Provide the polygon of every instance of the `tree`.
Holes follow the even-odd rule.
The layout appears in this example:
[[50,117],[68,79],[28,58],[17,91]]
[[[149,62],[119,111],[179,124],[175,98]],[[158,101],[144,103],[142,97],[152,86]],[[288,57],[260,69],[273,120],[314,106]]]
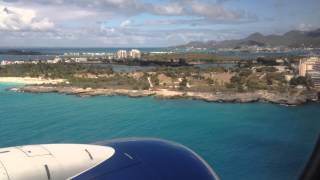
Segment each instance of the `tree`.
[[307,76],[308,77],[299,76],[297,77],[295,77],[290,80],[290,85],[296,86],[298,85],[302,85],[307,87],[311,87],[313,85],[312,82],[311,78]]
[[179,88],[182,89],[186,88],[188,82],[186,78],[184,77],[180,83],[179,84]]
[[266,76],[267,84],[268,85],[273,85],[273,78],[270,74],[269,72]]
[[248,76],[252,74],[252,71],[249,69],[244,69],[240,71],[239,75],[242,76],[248,77]]
[[233,76],[230,81],[231,81],[232,84],[241,84],[241,77],[237,76]]
[[158,78],[158,75],[156,74],[151,76],[151,80],[154,84],[155,86],[159,86],[160,82]]
[[267,59],[262,57],[258,57],[257,60],[258,63],[264,65],[269,66],[273,66],[277,65],[276,60],[274,59]]

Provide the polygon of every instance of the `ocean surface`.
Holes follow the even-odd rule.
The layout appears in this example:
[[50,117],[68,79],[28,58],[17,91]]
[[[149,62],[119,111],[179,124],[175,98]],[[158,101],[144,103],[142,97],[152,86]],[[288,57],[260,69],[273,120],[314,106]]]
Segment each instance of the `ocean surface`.
[[[128,51],[134,48],[0,48],[0,53],[1,51],[5,52],[9,50],[32,51],[41,53],[41,55],[16,55],[0,54],[0,60],[13,60],[11,61],[18,60],[45,60],[52,59],[56,56],[60,56],[66,53],[113,53],[119,50],[119,49],[123,49]],[[320,49],[310,50],[312,51],[306,50],[293,50],[289,52],[248,52],[224,51],[220,51],[213,49],[208,49],[200,52],[208,53],[213,53],[221,56],[238,58],[246,60],[251,59],[255,59],[258,57],[279,57],[298,56],[315,55],[320,56]],[[169,51],[185,52],[185,50],[176,50],[172,48],[167,48],[162,47],[158,48],[137,48],[144,53],[150,52]],[[196,52],[198,51],[193,51]]]
[[190,100],[161,100],[150,97],[146,98],[110,97],[98,97],[84,98],[55,94],[36,94],[9,92],[4,89],[16,85],[10,84],[0,84],[0,147],[13,146],[27,144],[50,143],[91,143],[108,139],[126,137],[154,137],[167,139],[181,143],[189,147],[205,158],[223,180],[292,180],[297,179],[312,150],[320,131],[320,104],[312,104],[296,107],[287,107],[265,103],[243,104],[221,104]]

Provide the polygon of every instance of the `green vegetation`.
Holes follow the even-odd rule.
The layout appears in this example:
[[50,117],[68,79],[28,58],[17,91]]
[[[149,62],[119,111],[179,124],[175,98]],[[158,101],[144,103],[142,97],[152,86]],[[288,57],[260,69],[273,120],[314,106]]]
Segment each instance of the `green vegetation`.
[[181,90],[185,89],[187,86],[188,81],[187,80],[185,76],[183,79],[182,77],[182,80],[179,84],[180,87],[178,88]]
[[277,65],[277,63],[275,59],[276,58],[270,58],[258,57],[257,59],[257,63],[267,66],[273,66]]
[[283,91],[283,89],[287,89],[288,85],[289,86],[285,79],[285,74],[276,72],[273,72],[273,70],[269,68],[257,73],[253,73],[250,69],[245,68],[243,69],[238,69],[236,74],[231,78],[230,83],[226,85],[227,88],[235,90],[240,92],[247,91],[264,90]]
[[243,77],[247,77],[252,74],[252,70],[248,69],[241,69],[239,72],[239,76]]
[[159,74],[160,73],[166,74],[164,75],[174,78],[181,78],[185,76],[189,76],[194,73],[200,73],[201,69],[196,67],[159,67],[153,70]]
[[128,89],[140,90],[144,90],[149,89],[149,84],[144,80],[135,79],[127,76],[114,75],[116,76],[105,78],[107,77],[95,78],[71,78],[69,79],[70,83],[69,85],[78,87],[87,88],[107,88],[114,87]]
[[10,65],[0,67],[0,76],[7,77],[21,77],[28,76],[33,77],[56,78],[62,78],[68,80],[68,84],[59,84],[62,86],[73,86],[85,88],[117,88],[141,90],[149,89],[150,85],[148,79],[149,77],[154,88],[191,91],[200,92],[221,92],[225,91],[236,92],[244,92],[262,90],[282,92],[286,92],[293,88],[293,86],[302,85],[309,88],[313,86],[310,77],[295,77],[289,83],[285,79],[285,73],[278,72],[275,68],[270,66],[258,67],[245,67],[233,69],[228,69],[221,67],[213,67],[203,68],[187,66],[183,67],[158,67],[148,71],[142,72],[134,72],[128,73],[114,72],[111,67],[105,67],[96,65],[64,64],[65,63],[51,64],[40,63],[38,64],[32,64]]
[[257,67],[256,72],[275,72],[278,70],[274,67],[270,66],[266,66],[258,68]]
[[[71,64],[50,64],[41,63],[37,64],[29,64],[11,65],[5,66],[0,68],[0,76],[5,77],[23,77],[27,76],[32,77],[56,78],[60,78],[67,79],[69,82],[68,86],[74,86],[86,88],[88,87],[95,88],[102,88],[119,87],[129,89],[149,89],[149,84],[147,80],[147,74],[140,78],[136,78],[130,77],[126,74],[114,73],[111,67],[105,67],[89,65]],[[64,86],[67,84],[61,84]]]
[[231,58],[220,56],[215,54],[203,53],[169,53],[167,54],[143,54],[142,59],[154,61],[164,61],[168,62],[173,61],[195,62],[210,62],[225,61],[232,60]]
[[25,64],[9,65],[2,67],[0,67],[0,76],[4,77],[15,76],[21,77],[24,76],[36,77],[55,78],[61,78],[68,79],[77,73],[81,73],[102,74],[112,74],[113,72],[111,67],[88,66],[77,64],[62,64],[64,63],[56,64],[52,64],[41,63],[37,64]]
[[159,77],[158,79],[158,74],[156,73],[157,74],[152,74],[151,77],[151,81],[155,86],[159,86],[160,84]]
[[159,67],[154,69],[154,71],[158,73],[158,74],[163,73],[168,76],[174,78],[181,78],[186,76],[187,77],[191,76],[195,77],[199,77],[201,73],[221,73],[228,72],[226,71],[228,70],[223,67],[210,67],[202,69],[198,67],[195,67],[183,66],[181,67]]
[[310,77],[297,76],[299,77],[295,77],[290,80],[290,85],[297,86],[297,85],[301,85],[305,86],[309,88],[313,86],[313,84]]

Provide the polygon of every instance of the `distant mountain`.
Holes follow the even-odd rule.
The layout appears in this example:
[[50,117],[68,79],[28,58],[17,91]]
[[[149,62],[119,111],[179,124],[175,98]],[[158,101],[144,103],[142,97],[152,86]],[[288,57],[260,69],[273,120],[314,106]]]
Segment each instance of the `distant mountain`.
[[298,31],[296,30],[290,31],[282,35],[264,35],[260,33],[255,33],[243,39],[236,40],[216,41],[209,41],[205,42],[197,41],[191,42],[185,45],[177,46],[179,48],[240,48],[253,46],[264,47],[287,47],[294,48],[307,47],[320,48],[320,29],[310,31]]

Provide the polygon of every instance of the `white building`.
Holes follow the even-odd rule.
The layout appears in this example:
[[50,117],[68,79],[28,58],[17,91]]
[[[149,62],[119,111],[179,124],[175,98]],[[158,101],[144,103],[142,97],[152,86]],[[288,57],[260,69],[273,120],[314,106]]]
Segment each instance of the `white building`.
[[276,63],[279,64],[284,64],[285,60],[283,59],[276,59]]
[[24,61],[15,61],[12,63],[17,64],[24,64]]
[[3,65],[7,65],[7,62],[3,60],[3,62],[2,60],[0,65],[5,66]]
[[31,61],[31,64],[38,64],[40,62],[38,61],[35,60]]
[[116,58],[119,59],[127,59],[128,55],[126,50],[118,50],[116,54]]
[[320,58],[318,57],[311,57],[309,58],[305,58],[300,60],[299,69],[299,74],[300,76],[304,76],[309,75],[311,78],[315,86],[320,86]]
[[272,66],[277,69],[278,72],[283,72],[288,71],[288,70],[287,66]]
[[74,58],[74,61],[77,63],[84,63],[88,61],[88,58],[84,57],[76,57],[78,58]]
[[52,60],[48,60],[47,63],[51,64],[55,64],[63,61],[62,60],[61,58],[57,56],[58,57],[56,57]]
[[311,57],[309,58],[304,58],[300,60],[299,69],[299,75],[302,76],[306,76],[307,73],[311,71],[318,71],[320,70],[319,66],[320,68],[320,58],[318,57]]
[[115,54],[113,53],[106,53],[106,58],[109,60],[111,60],[115,58]]
[[292,81],[290,80],[293,79],[294,76],[292,75],[285,75],[285,80],[288,82]]
[[63,56],[74,56],[72,57],[76,56],[80,56],[80,53],[78,52],[68,52],[63,54],[65,55]]
[[141,59],[141,51],[137,49],[132,49],[129,53],[130,58],[135,59]]

